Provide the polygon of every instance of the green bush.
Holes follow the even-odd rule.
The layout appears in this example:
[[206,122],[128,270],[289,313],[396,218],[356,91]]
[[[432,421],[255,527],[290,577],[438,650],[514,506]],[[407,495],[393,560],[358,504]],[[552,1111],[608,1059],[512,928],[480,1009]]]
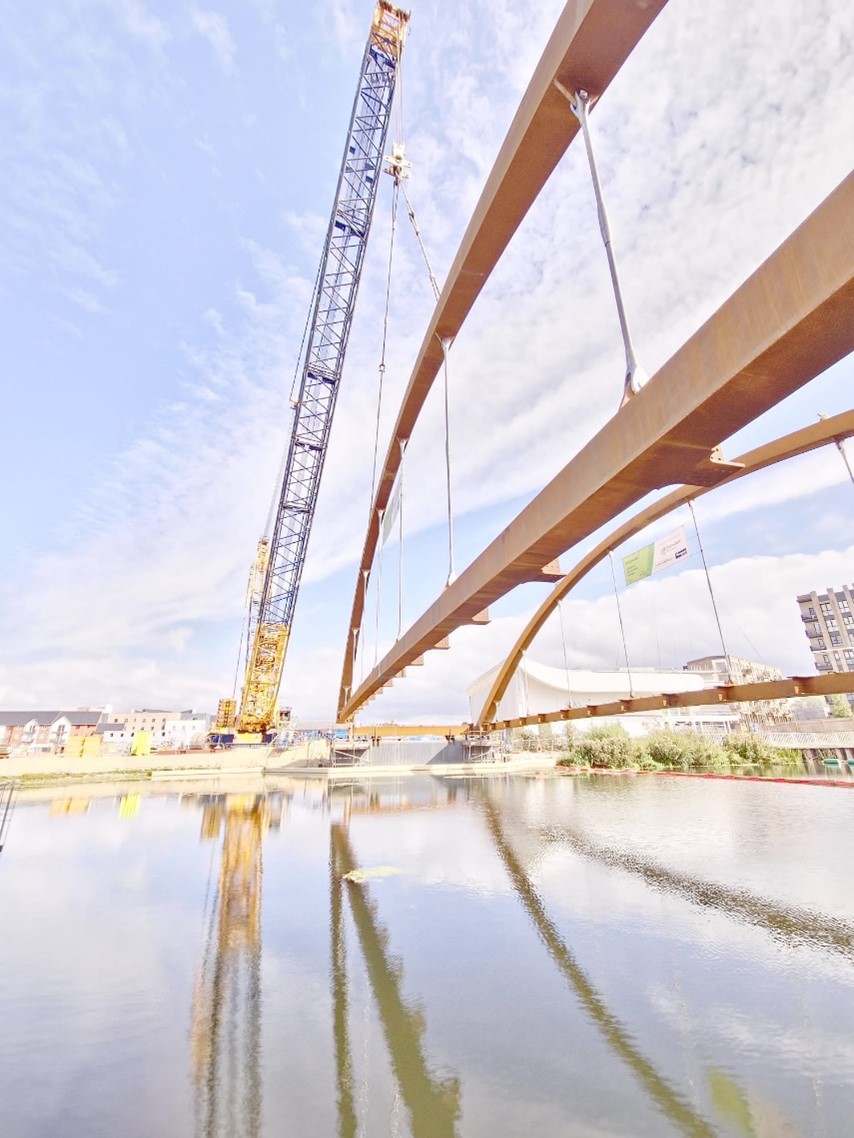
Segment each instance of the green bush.
[[641,749],[633,738],[621,726],[598,726],[590,729],[586,734],[577,736],[574,749],[575,761],[581,764],[596,768],[613,769],[623,769],[637,766],[641,753]]
[[728,736],[724,741],[723,746],[729,757],[730,765],[750,765],[762,768],[785,765],[800,765],[800,751],[775,747],[753,732],[741,731]]
[[599,725],[586,732],[568,733],[564,746],[566,752],[559,764],[570,766],[578,765],[601,769],[623,769],[697,771],[723,772],[747,766],[763,769],[800,764],[800,751],[774,747],[759,736],[749,731],[736,733],[727,737],[722,746],[695,731],[678,731],[668,728],[656,731],[639,740],[633,738],[619,725]]
[[680,732],[667,728],[649,734],[644,741],[645,750],[655,764],[669,769],[686,771],[699,770],[725,770],[729,767],[728,755],[719,745],[696,732]]

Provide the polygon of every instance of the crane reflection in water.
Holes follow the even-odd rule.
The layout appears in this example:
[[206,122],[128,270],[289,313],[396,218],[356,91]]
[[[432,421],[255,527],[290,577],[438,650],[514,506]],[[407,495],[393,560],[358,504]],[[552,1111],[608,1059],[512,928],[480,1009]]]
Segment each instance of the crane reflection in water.
[[[194,1092],[195,1132],[198,1138],[260,1138],[263,1122],[261,1063],[261,985],[263,842],[269,830],[281,826],[284,802],[280,795],[215,795],[203,803],[202,840],[222,840],[218,878],[206,897],[204,946],[194,989],[190,1038]],[[400,1094],[408,1109],[414,1138],[454,1136],[459,1115],[459,1082],[456,1078],[435,1079],[429,1071],[422,1042],[425,1025],[421,1010],[407,1004],[402,995],[403,970],[387,951],[388,937],[359,879],[359,867],[348,836],[351,813],[371,814],[432,808],[434,804],[398,802],[387,806],[379,795],[357,796],[348,799],[341,820],[330,825],[330,897],[332,992],[337,1084],[338,1134],[344,1138],[356,1135],[358,1123],[353,1096],[353,1066],[349,1048],[347,978],[342,898],[345,889]]]
[[194,1085],[195,1131],[197,1138],[216,1138],[220,1135],[260,1138],[262,1121],[262,1086],[260,1070],[261,1006],[261,912],[263,871],[262,842],[271,825],[280,825],[282,799],[272,800],[264,795],[231,795],[211,800],[203,805],[202,839],[216,841],[223,833],[218,877],[212,894],[209,880],[203,950],[194,990],[190,1041]]
[[[519,854],[513,849],[500,806],[488,789],[449,781],[435,787],[432,798],[409,801],[398,784],[377,789],[354,786],[334,788],[324,796],[323,809],[330,812],[328,868],[331,1010],[338,1138],[355,1138],[367,1121],[359,1117],[350,1025],[352,967],[348,968],[348,933],[354,934],[386,1047],[396,1091],[407,1112],[412,1138],[456,1138],[460,1131],[462,1083],[456,1075],[437,1076],[430,1068],[425,1040],[425,1009],[404,997],[404,964],[389,952],[389,933],[382,923],[369,883],[381,870],[361,868],[351,833],[352,818],[465,806],[476,809],[524,912],[583,1012],[653,1106],[675,1132],[695,1138],[708,1138],[718,1130],[695,1106],[692,1095],[680,1092],[656,1067],[598,991],[552,919]],[[260,1138],[263,1128],[261,1057],[261,986],[263,843],[270,830],[280,828],[288,800],[280,794],[213,796],[203,802],[202,839],[221,842],[218,875],[212,871],[205,904],[204,943],[194,992],[190,1035],[197,1138]],[[717,1115],[747,1117],[744,1093],[718,1071],[708,1071],[714,1109]],[[771,1107],[753,1095],[750,1118],[767,1116]],[[763,1126],[744,1133],[767,1133]]]

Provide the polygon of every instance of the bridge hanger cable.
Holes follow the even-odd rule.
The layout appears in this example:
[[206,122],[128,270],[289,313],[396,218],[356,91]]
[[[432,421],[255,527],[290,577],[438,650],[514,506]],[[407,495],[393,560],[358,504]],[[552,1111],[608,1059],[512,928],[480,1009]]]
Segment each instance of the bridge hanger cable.
[[434,274],[418,223],[414,209],[406,192],[405,186],[401,186],[408,215],[414,231],[423,258],[427,269],[430,282],[435,298],[438,302],[440,295],[440,291],[437,279]]
[[366,638],[364,634],[364,614],[367,609],[368,591],[370,574],[368,570],[362,570],[363,586],[363,595],[362,610],[363,612],[362,625],[359,630],[358,635],[357,653],[360,661],[360,682],[364,679],[365,673],[365,642]]
[[405,454],[407,442],[405,439],[400,439],[400,454],[398,512],[399,541],[398,562],[398,618],[397,639],[399,640],[402,634],[403,616],[403,585],[404,551],[403,545],[404,533],[404,472]]
[[382,331],[381,352],[379,367],[378,386],[375,421],[375,430],[370,500],[372,509],[376,488],[380,423],[384,380],[386,368],[386,355],[388,334],[390,299],[394,250],[400,185],[399,177],[395,175],[392,202],[390,239]]
[[703,546],[698,527],[693,501],[689,500],[688,505],[691,514],[711,600],[714,615],[720,639],[726,665],[728,683],[732,684],[734,680],[731,659],[726,646],[719,614]]
[[[452,341],[450,337],[439,337],[443,353],[444,440],[446,475],[446,484],[448,539],[448,571],[447,586],[456,579],[454,560],[453,525],[451,481],[449,383],[448,378],[448,354]],[[435,300],[439,301],[440,291],[418,224],[414,209],[404,187],[403,192],[408,215],[412,224],[428,273]]]
[[621,604],[619,598],[613,551],[610,551],[609,557],[618,616],[619,625],[629,684],[629,697],[634,699],[633,680],[628,655]]
[[570,679],[566,639],[563,616],[563,599],[561,598],[557,604],[561,634],[564,665],[567,688],[567,707],[571,708],[573,706],[572,695],[572,689]]
[[[446,586],[452,584],[456,577],[455,571],[451,479],[449,385],[448,372],[448,354],[452,341],[451,337],[439,337],[443,353],[444,440],[446,485],[448,541],[448,574]],[[404,187],[403,193],[408,215],[418,242],[428,273],[435,300],[439,301],[440,291],[437,279],[433,271],[413,207]]]
[[[377,666],[379,655],[380,623],[382,583],[383,551],[383,543],[381,539],[379,546],[377,568],[376,599],[375,626],[375,640],[374,667]],[[378,510],[378,522],[381,538],[386,510]]]
[[[378,370],[378,380],[372,465],[372,471],[368,521],[370,526],[375,501],[382,403],[386,362],[393,263],[401,177],[402,147],[394,143],[392,157],[386,159],[389,163],[385,170],[392,175],[394,183],[391,214],[391,225],[382,329],[381,352]],[[376,604],[377,608],[375,620],[375,650],[374,667],[377,663],[378,657],[382,564],[382,541],[380,541]],[[378,525],[381,539],[384,511],[378,511]],[[367,576],[365,582],[365,601],[367,598]]]
[[638,363],[628,321],[612,243],[611,231],[588,124],[588,112],[591,100],[588,91],[581,89],[570,91],[557,80],[553,84],[567,100],[571,110],[579,122],[583,136],[597,205],[597,211],[600,231],[605,247],[626,357],[626,373],[621,407],[648,382],[648,375]]
[[440,341],[443,353],[443,386],[444,408],[444,442],[446,485],[447,517],[448,549],[448,575],[446,587],[451,585],[456,578],[455,570],[451,475],[450,434],[449,386],[448,369],[448,355],[452,341],[450,337],[443,337]]

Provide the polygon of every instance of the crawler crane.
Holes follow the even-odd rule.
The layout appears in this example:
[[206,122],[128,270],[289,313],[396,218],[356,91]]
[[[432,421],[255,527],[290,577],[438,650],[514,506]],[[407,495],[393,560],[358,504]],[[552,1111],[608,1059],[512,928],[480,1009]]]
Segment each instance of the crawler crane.
[[271,534],[261,539],[250,578],[246,664],[239,708],[235,699],[220,700],[212,741],[221,743],[262,741],[281,725],[278,701],[284,664],[317,498],[376,198],[394,93],[409,15],[381,0],[376,7],[363,59],[332,212],[309,317],[298,395],[294,403],[292,430]]

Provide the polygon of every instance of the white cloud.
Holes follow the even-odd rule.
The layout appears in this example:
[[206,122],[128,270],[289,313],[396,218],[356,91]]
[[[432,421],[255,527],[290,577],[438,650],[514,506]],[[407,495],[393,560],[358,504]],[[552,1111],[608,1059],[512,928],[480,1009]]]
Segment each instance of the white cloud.
[[91,314],[101,314],[107,311],[106,307],[99,299],[86,289],[67,289],[63,290],[66,297],[78,306]]
[[237,70],[235,59],[237,51],[237,45],[230,31],[227,18],[220,13],[209,10],[195,9],[192,14],[193,24],[197,32],[209,42],[219,65],[224,73],[228,75],[232,74]]
[[366,38],[365,13],[353,0],[321,0],[316,11],[317,28],[320,36],[327,38],[330,34],[340,56],[349,61],[362,50]]
[[115,7],[127,31],[134,37],[146,43],[155,51],[160,51],[171,38],[171,33],[167,25],[138,0],[116,0]]

